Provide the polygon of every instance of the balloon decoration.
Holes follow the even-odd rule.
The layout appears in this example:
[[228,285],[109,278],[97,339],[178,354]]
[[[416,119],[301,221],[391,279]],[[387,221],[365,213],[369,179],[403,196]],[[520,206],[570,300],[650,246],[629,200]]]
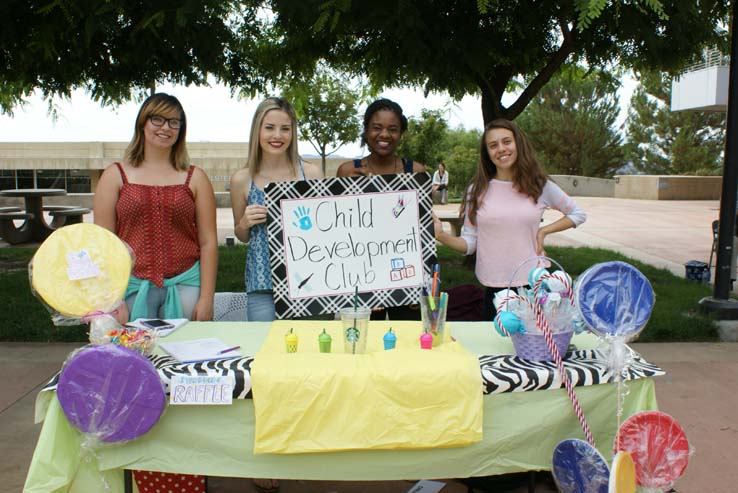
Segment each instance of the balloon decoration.
[[140,354],[124,347],[108,344],[97,346],[88,346],[72,354],[65,364],[60,376],[57,391],[59,402],[68,420],[81,431],[104,442],[121,442],[134,439],[146,433],[159,419],[165,406],[165,392],[159,376],[150,361]]

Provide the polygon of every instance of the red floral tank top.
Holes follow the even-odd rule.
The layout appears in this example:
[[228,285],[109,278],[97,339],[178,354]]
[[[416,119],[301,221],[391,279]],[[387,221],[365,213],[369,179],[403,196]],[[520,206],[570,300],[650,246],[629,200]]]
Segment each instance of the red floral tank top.
[[189,184],[195,166],[190,166],[185,183],[181,185],[156,186],[129,183],[126,175],[120,163],[115,163],[119,168],[123,182],[116,207],[118,237],[129,244],[136,256],[133,275],[141,279],[146,279],[161,288],[164,279],[175,276],[189,269],[201,257],[195,217],[195,200]]

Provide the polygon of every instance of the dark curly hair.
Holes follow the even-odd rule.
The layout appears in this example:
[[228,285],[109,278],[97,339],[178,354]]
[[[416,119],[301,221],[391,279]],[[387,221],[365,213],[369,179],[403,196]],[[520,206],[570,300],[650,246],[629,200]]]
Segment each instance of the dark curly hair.
[[363,126],[363,130],[361,136],[361,146],[367,145],[366,134],[370,121],[374,114],[383,110],[390,111],[396,114],[401,123],[401,133],[404,133],[408,127],[408,120],[404,115],[401,106],[395,102],[385,98],[380,98],[371,103],[367,108],[364,115]]

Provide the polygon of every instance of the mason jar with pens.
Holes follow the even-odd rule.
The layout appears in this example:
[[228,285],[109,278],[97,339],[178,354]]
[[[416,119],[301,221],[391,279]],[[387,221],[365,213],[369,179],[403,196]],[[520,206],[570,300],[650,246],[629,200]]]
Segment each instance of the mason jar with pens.
[[422,293],[420,303],[423,333],[431,334],[433,339],[432,346],[437,347],[448,339],[448,335],[446,329],[446,315],[448,303],[448,293],[440,291],[441,282],[439,265],[435,264],[433,271],[433,277],[426,280],[422,288]]

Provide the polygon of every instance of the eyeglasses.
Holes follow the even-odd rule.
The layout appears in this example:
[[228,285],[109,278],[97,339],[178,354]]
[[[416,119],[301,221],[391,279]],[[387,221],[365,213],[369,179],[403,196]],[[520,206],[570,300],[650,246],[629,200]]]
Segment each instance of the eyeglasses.
[[166,121],[171,129],[179,129],[182,123],[182,120],[175,118],[167,118],[157,115],[153,115],[149,117],[149,119],[153,125],[159,127],[163,126]]

